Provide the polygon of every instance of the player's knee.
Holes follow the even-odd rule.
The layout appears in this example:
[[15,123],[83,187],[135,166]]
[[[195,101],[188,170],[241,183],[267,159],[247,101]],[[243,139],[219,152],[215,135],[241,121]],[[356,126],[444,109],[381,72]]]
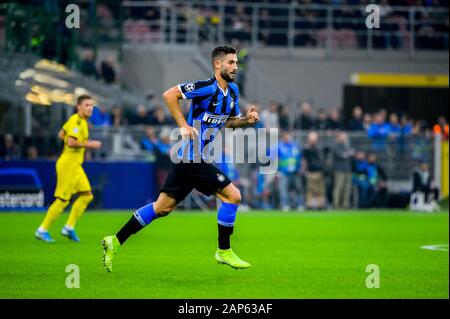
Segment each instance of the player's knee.
[[175,206],[172,206],[171,205],[167,206],[161,207],[157,213],[158,215],[162,216],[166,216],[174,210]]
[[79,195],[84,197],[82,198],[87,202],[91,202],[94,198],[93,194],[90,192],[88,193],[83,193]]
[[241,193],[239,189],[235,188],[235,189],[232,193],[228,198],[230,202],[230,203],[234,204],[239,205],[241,201]]
[[63,209],[64,209],[69,205],[70,201],[68,200],[64,200],[60,198],[56,198],[55,203],[57,203],[57,205],[58,205]]

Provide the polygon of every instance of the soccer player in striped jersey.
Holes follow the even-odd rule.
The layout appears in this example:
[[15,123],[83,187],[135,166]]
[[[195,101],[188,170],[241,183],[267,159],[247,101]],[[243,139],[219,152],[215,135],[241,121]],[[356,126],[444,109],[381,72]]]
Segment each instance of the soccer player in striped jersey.
[[[241,116],[239,108],[239,94],[237,85],[233,83],[238,70],[238,61],[235,49],[228,46],[222,46],[214,49],[211,56],[215,75],[210,79],[179,84],[166,91],[163,96],[169,110],[180,129],[184,144],[178,153],[179,163],[174,163],[156,201],[137,210],[128,222],[118,231],[116,235],[104,237],[102,241],[103,251],[103,263],[106,270],[112,272],[112,261],[123,244],[131,235],[135,234],[156,219],[168,215],[194,188],[208,196],[213,195],[223,201],[218,210],[217,220],[218,226],[218,247],[215,253],[216,262],[228,265],[236,269],[249,268],[250,264],[240,259],[230,247],[230,237],[233,232],[236,215],[241,198],[240,191],[216,166],[206,161],[208,144],[212,142],[218,131],[223,127],[235,128],[256,124],[259,120],[259,116],[254,107],[250,107],[245,116]],[[179,103],[179,99],[192,99],[187,121],[181,111]],[[200,123],[200,132],[194,127],[196,123]],[[208,140],[205,139],[205,130],[209,133]]]

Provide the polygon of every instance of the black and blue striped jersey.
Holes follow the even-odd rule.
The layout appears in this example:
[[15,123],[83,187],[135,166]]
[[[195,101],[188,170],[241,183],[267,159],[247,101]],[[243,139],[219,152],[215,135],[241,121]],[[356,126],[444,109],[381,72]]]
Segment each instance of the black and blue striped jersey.
[[[194,140],[184,141],[183,147],[178,152],[179,159],[186,159],[193,160],[195,156],[201,155],[201,158],[206,159],[209,150],[204,148],[213,141],[218,132],[225,124],[228,118],[240,116],[239,101],[239,93],[237,85],[233,83],[229,83],[226,91],[219,87],[218,82],[214,76],[209,79],[179,84],[178,88],[182,95],[183,99],[191,99],[192,101],[189,112],[187,122],[191,126],[196,127],[199,131],[199,138],[198,149],[194,151]],[[205,134],[208,130],[207,138],[205,141]],[[199,130],[198,123],[202,124]],[[194,121],[198,121],[196,126]]]

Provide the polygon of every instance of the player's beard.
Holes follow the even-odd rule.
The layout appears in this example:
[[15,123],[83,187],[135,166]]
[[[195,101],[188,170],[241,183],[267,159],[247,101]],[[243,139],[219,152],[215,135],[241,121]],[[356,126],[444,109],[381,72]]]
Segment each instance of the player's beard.
[[[228,74],[226,70],[222,70],[221,72],[221,76],[225,81],[229,82],[233,82],[235,78],[231,78],[229,72]],[[236,73],[233,75],[236,76]]]

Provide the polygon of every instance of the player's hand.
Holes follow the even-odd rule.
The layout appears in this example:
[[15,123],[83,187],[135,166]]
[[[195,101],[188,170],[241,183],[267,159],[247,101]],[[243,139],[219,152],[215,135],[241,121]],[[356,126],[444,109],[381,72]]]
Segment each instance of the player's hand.
[[254,106],[251,106],[249,110],[248,110],[246,114],[245,119],[248,124],[253,124],[259,122],[259,115],[256,111],[256,106],[252,105]]
[[189,139],[193,139],[194,140],[197,135],[198,137],[198,130],[194,127],[187,125],[180,128],[180,132],[183,140]]
[[86,146],[87,148],[94,149],[100,149],[102,144],[101,141],[93,140],[89,140],[88,142],[87,140]]

